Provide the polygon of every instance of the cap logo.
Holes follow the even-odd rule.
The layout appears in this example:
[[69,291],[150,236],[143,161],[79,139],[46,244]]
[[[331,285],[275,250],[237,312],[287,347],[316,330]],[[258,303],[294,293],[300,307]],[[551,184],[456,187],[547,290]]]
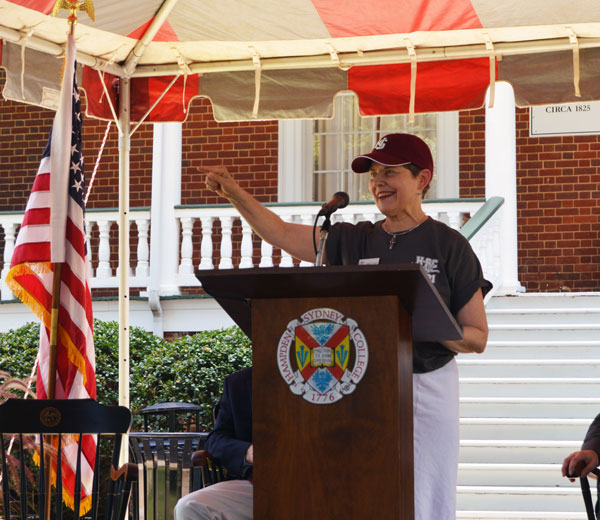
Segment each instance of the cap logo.
[[388,138],[386,137],[382,137],[377,143],[375,147],[376,150],[380,150],[384,148],[388,140]]

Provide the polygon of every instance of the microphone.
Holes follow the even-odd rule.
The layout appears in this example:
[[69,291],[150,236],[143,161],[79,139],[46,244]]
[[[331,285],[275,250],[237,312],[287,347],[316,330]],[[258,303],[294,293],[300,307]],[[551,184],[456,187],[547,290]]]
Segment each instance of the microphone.
[[349,197],[347,193],[341,191],[335,193],[330,201],[324,204],[320,210],[317,216],[329,216],[337,210],[343,208],[347,206],[349,202]]

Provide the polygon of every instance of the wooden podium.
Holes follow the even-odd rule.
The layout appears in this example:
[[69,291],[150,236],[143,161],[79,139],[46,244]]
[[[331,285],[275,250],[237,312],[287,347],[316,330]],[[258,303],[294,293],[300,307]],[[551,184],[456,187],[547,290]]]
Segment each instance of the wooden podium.
[[[213,296],[252,340],[253,360],[254,520],[304,520],[318,518],[324,520],[413,519],[412,339],[431,341],[461,339],[461,330],[420,266],[413,264],[400,265],[249,269],[199,271],[197,275],[207,293]],[[295,354],[294,326],[305,322],[294,322],[310,310],[332,309],[357,326],[361,334],[351,335],[348,373],[361,377],[352,391],[331,403],[331,392],[325,399],[329,404],[318,404],[321,395],[310,386],[305,396],[293,393],[290,374],[285,369],[285,344],[290,343],[289,365],[301,363]],[[368,344],[368,363],[356,344],[361,338]]]

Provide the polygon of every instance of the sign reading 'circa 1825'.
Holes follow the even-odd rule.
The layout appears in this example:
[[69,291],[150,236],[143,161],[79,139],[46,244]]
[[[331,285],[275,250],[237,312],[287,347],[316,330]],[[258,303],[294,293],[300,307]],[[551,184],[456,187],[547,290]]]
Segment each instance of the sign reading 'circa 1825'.
[[535,137],[545,137],[567,135],[579,135],[600,134],[600,102],[596,101],[585,101],[587,102],[567,103],[554,105],[534,106],[530,108],[530,136]]
[[280,373],[294,394],[300,395],[309,402],[317,404],[328,404],[337,402],[345,395],[353,392],[365,373],[368,363],[368,347],[365,337],[354,320],[344,317],[342,313],[328,308],[318,308],[307,311],[298,319],[291,321],[282,335],[279,342],[277,352]]

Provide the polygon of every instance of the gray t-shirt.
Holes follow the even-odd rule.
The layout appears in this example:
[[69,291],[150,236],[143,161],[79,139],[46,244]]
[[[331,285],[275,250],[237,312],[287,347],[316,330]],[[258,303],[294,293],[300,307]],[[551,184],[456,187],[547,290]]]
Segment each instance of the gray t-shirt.
[[[391,235],[382,228],[382,222],[338,223],[331,226],[326,244],[327,261],[329,265],[357,265],[361,259],[378,259],[379,264],[417,263],[422,266],[452,314],[456,317],[457,313],[471,298],[480,287],[485,295],[493,285],[483,278],[481,266],[469,243],[459,232],[436,220],[429,218],[420,225],[407,233],[396,235],[394,246],[390,248]],[[441,367],[450,361],[455,354],[439,343],[431,342],[414,342],[413,369],[415,373],[429,372]]]

